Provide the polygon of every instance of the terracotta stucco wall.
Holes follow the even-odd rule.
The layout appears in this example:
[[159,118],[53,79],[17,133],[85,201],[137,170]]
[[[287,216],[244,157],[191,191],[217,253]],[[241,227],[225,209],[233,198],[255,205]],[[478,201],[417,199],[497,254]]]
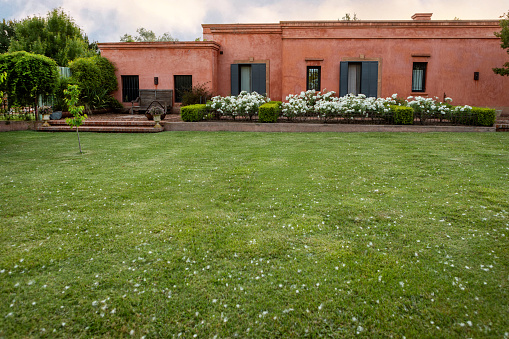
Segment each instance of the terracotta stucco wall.
[[[101,54],[112,62],[117,69],[117,78],[119,85],[119,89],[113,96],[122,102],[122,88],[121,75],[139,75],[139,89],[174,89],[174,75],[192,75],[193,85],[206,84],[212,92],[217,91],[217,60],[218,48],[217,44],[202,42],[170,43],[122,43],[100,44]],[[158,77],[158,85],[154,85],[154,77]],[[129,107],[131,103],[124,103],[124,106]]]
[[218,43],[221,47],[221,53],[218,57],[218,94],[224,96],[231,94],[230,64],[238,63],[266,63],[267,67],[267,95],[274,100],[280,100],[282,91],[282,62],[281,58],[282,48],[281,31],[278,24],[255,25],[241,24],[239,25],[204,25],[204,39],[211,40]]
[[[509,108],[509,78],[496,75],[492,71],[492,67],[500,67],[507,59],[507,55],[500,45],[500,41],[493,33],[500,30],[497,20],[483,21],[428,21],[293,22],[283,22],[279,24],[255,25],[203,25],[205,38],[218,42],[224,52],[219,56],[218,69],[218,91],[222,96],[230,93],[230,65],[238,60],[270,60],[270,98],[277,100],[285,99],[288,94],[295,94],[306,89],[306,66],[321,66],[321,88],[339,93],[340,61],[364,61],[373,60],[379,62],[379,87],[378,96],[386,97],[396,93],[401,97],[412,95],[436,96],[443,100],[444,93],[453,99],[455,104]],[[413,62],[428,62],[426,88],[425,93],[412,93],[411,88]],[[478,81],[474,81],[474,71],[481,75]]]
[[[500,46],[500,41],[493,33],[500,30],[497,20],[483,21],[376,21],[282,22],[278,24],[251,24],[203,25],[203,42],[155,43],[115,43],[99,45],[103,55],[112,61],[117,67],[117,76],[121,87],[121,75],[140,75],[140,89],[154,89],[153,77],[159,77],[158,89],[174,89],[173,75],[193,75],[193,84],[207,83],[214,94],[225,96],[231,93],[231,65],[237,63],[266,63],[267,93],[273,100],[284,100],[288,94],[296,94],[306,89],[306,66],[321,66],[321,88],[340,93],[340,61],[379,61],[378,97],[386,97],[395,93],[404,98],[410,95],[437,96],[442,100],[444,95],[453,98],[453,104],[495,107],[509,109],[509,77],[503,77],[492,73],[492,67],[501,67],[507,60],[507,54]],[[411,93],[413,62],[427,62],[426,89],[425,93]],[[474,80],[474,72],[479,72],[479,80]],[[121,100],[121,88],[116,94],[117,99]]]
[[[290,93],[298,93],[306,88],[306,66],[321,66],[321,87],[339,93],[340,61],[363,61],[374,60],[379,62],[380,88],[378,95],[384,97],[397,93],[401,97],[412,95],[437,96],[442,99],[444,94],[454,99],[454,104],[466,104],[480,106],[509,107],[509,79],[493,74],[492,68],[503,64],[508,56],[500,47],[500,40],[492,34],[499,28],[495,22],[472,22],[460,26],[455,22],[433,22],[429,25],[415,24],[411,22],[403,22],[389,25],[377,23],[366,25],[330,24],[325,28],[305,23],[303,28],[293,25],[288,28],[283,27],[283,97]],[[428,62],[426,91],[422,93],[412,93],[411,88],[413,62]],[[474,81],[474,72],[479,72],[480,77],[479,81]]]

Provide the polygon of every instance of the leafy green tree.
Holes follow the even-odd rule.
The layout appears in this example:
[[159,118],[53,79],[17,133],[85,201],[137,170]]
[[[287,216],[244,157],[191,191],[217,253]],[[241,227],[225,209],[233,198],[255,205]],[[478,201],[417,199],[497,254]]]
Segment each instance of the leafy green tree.
[[[507,49],[507,53],[509,54],[509,10],[506,14],[502,16],[500,21],[501,31],[499,32],[495,32],[494,34],[501,39],[501,46],[503,49]],[[509,76],[509,62],[506,62],[503,67],[499,68],[493,68],[493,71],[497,74],[504,76],[505,75]]]
[[63,91],[66,98],[66,102],[68,106],[69,112],[74,116],[71,118],[66,118],[66,122],[71,128],[76,127],[77,134],[80,154],[82,152],[79,134],[79,126],[81,126],[86,119],[88,115],[83,114],[84,106],[77,106],[79,101],[80,91],[78,86],[69,84],[67,89]]
[[15,35],[15,26],[16,22],[11,20],[7,21],[4,18],[0,24],[0,53],[4,53],[7,52],[10,45],[10,41]]
[[88,38],[75,23],[71,17],[64,12],[60,7],[49,12],[46,18],[34,16],[20,21],[15,26],[15,35],[10,41],[9,52],[22,51],[26,51],[37,54],[42,54],[55,60],[59,66],[67,66],[68,62],[80,57],[85,57],[97,54],[93,44],[89,44]]
[[22,51],[21,52],[5,53],[0,55],[0,73],[6,72],[6,79],[0,89],[6,92],[9,98],[9,104],[24,106],[30,106],[35,105],[39,95],[49,95],[53,94],[59,77],[55,61],[45,56],[33,54]]
[[156,35],[152,30],[148,30],[142,27],[137,29],[138,36],[133,36],[129,34],[124,34],[120,39],[121,42],[144,42],[167,41],[178,41],[178,39],[172,37],[169,32],[165,32],[162,36],[158,37]]
[[5,80],[7,76],[7,73],[5,72],[1,73],[0,74],[0,105],[2,105],[4,100],[4,94],[2,90],[1,91],[1,86]]

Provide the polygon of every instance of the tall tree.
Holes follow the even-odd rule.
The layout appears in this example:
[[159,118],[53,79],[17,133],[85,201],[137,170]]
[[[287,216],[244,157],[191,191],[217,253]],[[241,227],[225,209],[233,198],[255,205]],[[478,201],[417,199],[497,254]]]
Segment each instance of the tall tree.
[[[501,31],[499,32],[495,32],[494,34],[501,39],[501,46],[503,49],[507,49],[507,53],[509,54],[509,11],[504,15],[502,16],[500,21]],[[493,71],[497,74],[504,76],[505,75],[509,76],[509,62],[506,62],[503,67],[499,68],[493,68]]]
[[79,57],[86,57],[96,55],[96,50],[89,43],[88,38],[75,23],[73,19],[68,15],[60,7],[49,12],[46,18],[34,16],[20,21],[15,26],[15,36],[10,40],[9,52],[20,51],[27,51],[32,53],[44,55],[55,60],[59,66],[67,66],[67,63]]
[[155,33],[151,30],[148,30],[142,27],[136,30],[138,34],[137,36],[133,36],[129,34],[124,34],[120,39],[121,42],[143,42],[166,41],[178,41],[178,39],[172,37],[170,33],[166,32],[161,36],[157,37]]
[[15,36],[15,26],[16,22],[11,20],[7,21],[4,18],[0,24],[0,53],[4,53],[7,52],[10,44],[10,40]]

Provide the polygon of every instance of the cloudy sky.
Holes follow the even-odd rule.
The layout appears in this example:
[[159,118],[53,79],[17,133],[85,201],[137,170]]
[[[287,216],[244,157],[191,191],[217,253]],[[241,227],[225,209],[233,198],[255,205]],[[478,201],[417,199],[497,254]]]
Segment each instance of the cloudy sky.
[[456,17],[462,19],[497,19],[509,10],[509,0],[292,0],[118,0],[0,0],[0,19],[20,19],[35,15],[44,16],[53,8],[62,7],[93,41],[106,42],[119,41],[120,37],[126,33],[135,35],[137,28],[142,27],[153,31],[159,36],[166,32],[182,41],[191,40],[202,36],[201,23],[273,23],[290,20],[339,20],[347,13],[355,13],[360,20],[409,20],[414,13],[422,12],[433,13],[432,19],[441,20],[451,20]]

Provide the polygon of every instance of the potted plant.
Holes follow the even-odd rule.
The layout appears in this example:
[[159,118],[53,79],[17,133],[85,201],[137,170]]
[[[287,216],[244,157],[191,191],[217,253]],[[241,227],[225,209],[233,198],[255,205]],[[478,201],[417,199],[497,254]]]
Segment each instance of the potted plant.
[[146,116],[148,120],[154,120],[153,118],[153,114],[151,113],[154,108],[157,108],[161,113],[161,120],[165,120],[164,119],[166,115],[162,106],[158,105],[157,106],[153,106],[148,109],[145,113],[145,117]]
[[44,123],[42,126],[46,127],[50,126],[49,122],[48,121],[50,120],[50,116],[52,113],[53,112],[51,107],[49,106],[43,106],[42,108],[41,106],[40,112],[41,112]]
[[156,123],[154,127],[157,128],[158,128],[162,127],[159,122],[164,118],[163,115],[165,115],[164,112],[163,108],[159,106],[154,106],[149,109],[148,114],[150,114]]

